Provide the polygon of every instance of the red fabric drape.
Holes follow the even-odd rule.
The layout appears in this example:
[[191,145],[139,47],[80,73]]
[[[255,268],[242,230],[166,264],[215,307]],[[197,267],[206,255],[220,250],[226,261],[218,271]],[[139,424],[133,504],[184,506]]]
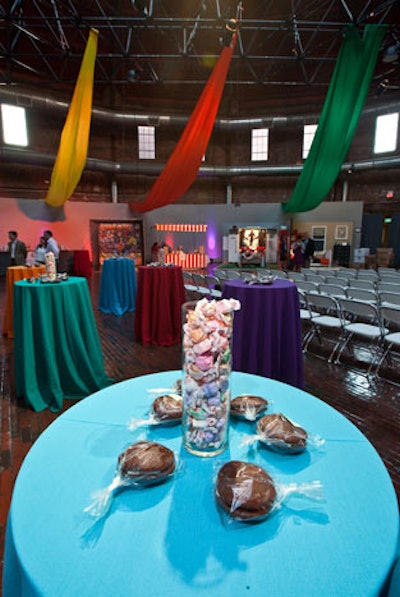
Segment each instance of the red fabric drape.
[[144,202],[131,202],[129,205],[132,210],[143,213],[172,203],[182,196],[196,178],[199,169],[209,141],[221,98],[231,60],[238,35],[234,34],[229,47],[224,47],[179,141],[169,159],[164,169],[154,184],[149,194]]

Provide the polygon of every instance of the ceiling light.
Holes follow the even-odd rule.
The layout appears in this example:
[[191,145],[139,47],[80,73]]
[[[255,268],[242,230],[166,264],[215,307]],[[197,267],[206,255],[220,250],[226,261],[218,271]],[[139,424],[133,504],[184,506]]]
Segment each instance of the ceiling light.
[[397,43],[387,47],[384,51],[383,54],[382,61],[386,63],[391,63],[395,62],[399,59],[400,51],[400,42],[397,42]]

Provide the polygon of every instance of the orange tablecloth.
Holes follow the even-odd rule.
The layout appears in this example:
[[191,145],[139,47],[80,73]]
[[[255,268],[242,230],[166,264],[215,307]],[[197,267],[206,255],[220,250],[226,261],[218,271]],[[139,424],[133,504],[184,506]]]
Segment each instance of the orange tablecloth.
[[181,342],[181,307],[185,300],[185,290],[184,286],[182,268],[174,266],[165,267],[141,266],[138,270],[135,322],[135,339],[145,345],[152,344],[163,346],[170,346]]
[[6,275],[6,287],[5,306],[3,324],[3,335],[9,338],[14,338],[13,329],[13,297],[14,283],[21,280],[39,276],[46,273],[46,269],[45,266],[12,266],[7,268]]

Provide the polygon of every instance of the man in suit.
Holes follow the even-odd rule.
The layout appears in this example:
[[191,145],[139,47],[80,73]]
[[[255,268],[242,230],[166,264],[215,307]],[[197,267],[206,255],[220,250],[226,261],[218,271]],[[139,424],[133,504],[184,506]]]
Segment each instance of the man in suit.
[[8,250],[10,257],[10,266],[21,265],[25,265],[27,253],[26,244],[18,239],[18,233],[15,231],[9,231],[8,234],[9,239],[8,246]]
[[309,267],[315,251],[315,243],[313,239],[309,235],[307,231],[304,236],[303,245],[304,267]]

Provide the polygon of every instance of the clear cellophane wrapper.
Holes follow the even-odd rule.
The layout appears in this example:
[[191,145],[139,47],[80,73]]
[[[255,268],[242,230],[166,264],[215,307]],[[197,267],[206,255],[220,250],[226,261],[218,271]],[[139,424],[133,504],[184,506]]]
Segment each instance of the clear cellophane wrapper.
[[304,429],[298,424],[283,416],[283,418],[290,422],[292,426],[290,433],[291,441],[285,441],[285,436],[287,436],[287,431],[284,427],[284,424],[278,419],[270,429],[261,429],[260,423],[261,419],[259,419],[256,428],[256,433],[242,439],[239,445],[241,447],[245,446],[254,447],[258,442],[270,449],[279,453],[288,454],[297,454],[302,452],[307,449],[317,450],[322,448],[325,442],[319,435],[307,432],[305,434],[305,438],[304,442]]
[[[260,397],[256,397],[266,402],[262,403],[258,403],[252,399],[254,397],[250,395],[238,395],[231,402],[230,414],[234,419],[238,419],[253,422],[264,415],[271,406],[272,402]],[[235,404],[235,408],[232,407]]]
[[[325,496],[323,486],[319,480],[297,483],[282,483],[267,474],[265,478],[258,476],[246,475],[236,480],[235,485],[231,489],[231,498],[230,505],[222,505],[223,499],[218,489],[218,471],[216,471],[214,481],[214,494],[219,512],[224,524],[231,526],[236,522],[240,524],[246,522],[251,523],[262,522],[292,499],[296,498],[297,505],[304,503],[304,507],[308,509],[310,501],[314,503],[325,503]],[[274,496],[272,502],[265,508],[261,507],[259,511],[250,509],[254,499],[255,485],[256,483],[258,496],[264,492]]]
[[147,417],[141,418],[132,418],[128,424],[128,430],[133,431],[141,427],[163,425],[172,425],[181,423],[182,415],[183,400],[180,391],[181,387],[178,382],[170,388],[156,388],[148,390],[149,393],[156,394],[160,394],[152,403]]
[[[139,489],[162,483],[166,481],[183,468],[176,454],[174,454],[174,463],[172,468],[171,466],[166,470],[159,470],[155,469],[147,472],[143,470],[133,471],[129,474],[123,474],[122,470],[124,466],[124,457],[125,451],[119,457],[116,472],[110,484],[104,488],[96,490],[92,493],[92,502],[83,510],[95,521],[107,516],[113,500],[118,491],[127,488]],[[142,443],[147,444],[147,442]]]

